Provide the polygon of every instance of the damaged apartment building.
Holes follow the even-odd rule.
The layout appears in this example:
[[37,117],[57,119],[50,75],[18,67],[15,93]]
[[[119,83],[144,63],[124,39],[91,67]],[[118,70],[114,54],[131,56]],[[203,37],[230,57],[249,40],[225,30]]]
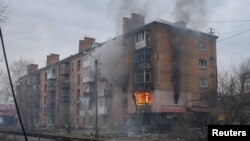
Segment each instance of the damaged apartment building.
[[[64,59],[60,60],[58,54],[51,54],[47,56],[47,63],[45,67],[38,69],[38,65],[32,63],[28,67],[28,74],[19,79],[17,89],[19,103],[24,123],[27,127],[32,128],[51,126],[60,128],[70,124],[73,129],[91,128],[95,126],[96,105],[98,105],[98,117],[99,128],[117,127],[121,127],[138,120],[145,122],[150,125],[157,124],[162,124],[156,118],[166,119],[176,113],[182,113],[191,110],[199,112],[206,112],[208,107],[206,98],[210,91],[217,88],[216,36],[212,33],[205,33],[186,28],[186,22],[171,23],[163,20],[158,20],[144,25],[144,16],[133,13],[131,18],[123,18],[123,34],[102,43],[97,43],[94,38],[87,37],[79,41],[79,52]],[[96,97],[97,92],[98,104],[95,103]]]

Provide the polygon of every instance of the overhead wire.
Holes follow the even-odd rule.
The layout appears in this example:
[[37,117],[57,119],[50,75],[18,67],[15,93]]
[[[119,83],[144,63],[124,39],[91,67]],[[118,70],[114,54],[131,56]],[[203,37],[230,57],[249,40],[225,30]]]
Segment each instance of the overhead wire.
[[14,89],[10,73],[8,62],[6,53],[4,43],[3,36],[1,28],[0,29],[0,35],[2,46],[4,57],[6,65],[8,76],[10,83],[11,89],[13,96],[16,109],[18,116],[19,121],[21,126],[22,131],[24,135],[25,141],[29,141],[28,140],[23,124],[19,110],[16,98]]
[[246,22],[250,22],[250,19],[244,19],[242,20],[226,20],[212,21],[199,21],[195,22],[197,21],[191,22],[189,23],[239,23]]
[[250,29],[248,29],[243,31],[242,31],[238,33],[232,35],[221,39],[222,40],[218,40],[218,42],[220,42],[233,38],[246,33],[250,31]]

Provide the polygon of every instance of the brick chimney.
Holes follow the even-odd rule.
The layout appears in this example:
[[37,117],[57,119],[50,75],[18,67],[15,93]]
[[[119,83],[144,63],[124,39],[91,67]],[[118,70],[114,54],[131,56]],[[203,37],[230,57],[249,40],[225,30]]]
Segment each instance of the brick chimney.
[[134,13],[131,14],[132,18],[123,17],[123,33],[126,33],[135,29],[139,27],[144,25],[145,23],[145,17],[142,15]]
[[47,66],[55,63],[59,62],[59,55],[57,54],[49,54],[51,55],[47,55]]
[[95,38],[88,37],[84,37],[84,40],[79,40],[79,52],[83,52],[88,49],[90,49],[95,41]]
[[29,64],[27,68],[27,73],[29,74],[38,70],[38,64]]

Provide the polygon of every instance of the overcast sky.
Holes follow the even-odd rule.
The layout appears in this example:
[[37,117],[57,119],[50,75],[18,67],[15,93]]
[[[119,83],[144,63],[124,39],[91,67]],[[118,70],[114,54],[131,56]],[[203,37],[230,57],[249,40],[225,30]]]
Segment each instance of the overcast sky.
[[[142,12],[146,14],[146,21],[147,23],[160,18],[171,22],[175,22],[175,18],[173,15],[176,0],[149,0],[145,2],[145,0],[137,0],[137,2],[124,8],[124,1],[116,0],[2,0],[7,7],[8,5],[7,22],[1,25],[3,31],[8,58],[11,61],[19,59],[21,57],[32,61],[39,64],[39,68],[44,67],[45,66],[46,56],[51,53],[56,53],[60,54],[60,59],[62,59],[78,52],[78,41],[86,36],[95,37],[97,42],[101,42],[113,37],[120,33],[119,26],[123,16],[129,16],[129,12]],[[218,65],[219,71],[233,63],[236,63],[245,58],[250,57],[250,48],[249,44],[250,40],[250,32],[248,32],[220,42],[223,39],[246,30],[250,30],[250,22],[230,22],[216,23],[208,22],[201,30],[206,32],[207,28],[211,27],[215,29],[215,34],[219,36],[217,45]],[[244,0],[214,0],[207,2],[205,19],[208,21],[249,20],[250,18],[250,11],[249,9],[250,1]],[[199,22],[204,22],[204,17],[202,21]]]

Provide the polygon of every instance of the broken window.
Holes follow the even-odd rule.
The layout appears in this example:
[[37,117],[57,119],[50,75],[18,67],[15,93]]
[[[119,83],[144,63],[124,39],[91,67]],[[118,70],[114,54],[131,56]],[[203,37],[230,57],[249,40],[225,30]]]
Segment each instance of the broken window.
[[208,50],[207,49],[206,45],[204,41],[200,41],[199,44],[199,50],[204,51]]
[[202,69],[206,69],[207,67],[207,60],[201,59],[199,59],[199,67]]
[[205,78],[201,78],[200,81],[200,87],[208,87],[208,80]]

